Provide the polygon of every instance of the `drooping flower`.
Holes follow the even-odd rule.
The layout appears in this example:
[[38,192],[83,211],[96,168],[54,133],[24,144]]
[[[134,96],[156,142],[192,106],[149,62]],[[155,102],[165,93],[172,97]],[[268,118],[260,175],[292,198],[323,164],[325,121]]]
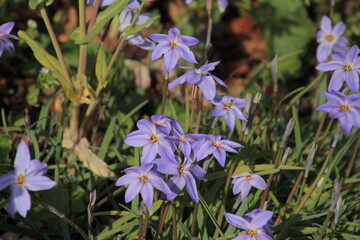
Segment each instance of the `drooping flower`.
[[170,72],[176,65],[178,61],[179,57],[181,57],[186,60],[193,63],[197,63],[194,55],[188,47],[199,43],[199,40],[191,36],[181,35],[179,29],[175,28],[171,28],[168,32],[168,35],[162,34],[150,34],[150,38],[154,41],[159,43],[155,48],[152,53],[152,61],[159,59],[164,54],[164,60],[165,68],[166,72]]
[[360,94],[353,94],[349,96],[337,91],[333,91],[329,92],[323,92],[328,102],[317,107],[315,110],[329,113],[329,118],[338,118],[343,129],[347,136],[349,135],[353,125],[354,126],[360,129]]
[[256,174],[244,173],[243,173],[236,175],[232,176],[232,182],[230,183],[234,184],[233,189],[233,193],[236,194],[240,193],[241,195],[241,200],[243,201],[248,195],[251,189],[251,187],[254,187],[258,189],[265,190],[267,186],[267,185],[263,178]]
[[227,95],[223,95],[225,96],[216,96],[212,103],[217,106],[211,114],[211,116],[224,116],[227,125],[230,129],[232,131],[234,130],[235,122],[235,117],[241,120],[246,121],[248,121],[240,110],[240,108],[244,108],[245,106],[245,99],[235,98],[231,96]]
[[30,153],[28,147],[24,141],[21,141],[18,147],[14,163],[14,171],[8,173],[0,176],[0,191],[10,185],[10,202],[7,210],[10,216],[14,216],[17,211],[21,216],[26,217],[28,211],[31,207],[31,202],[30,195],[28,191],[38,191],[50,189],[57,183],[45,176],[47,170],[47,166],[45,163],[41,163],[38,159],[31,160]]
[[13,28],[15,24],[14,22],[7,22],[9,23],[5,23],[0,26],[0,57],[2,56],[4,49],[10,52],[15,52],[15,49],[13,43],[8,39],[12,39],[19,40],[19,38],[18,37],[11,34],[10,33]]
[[[128,26],[130,26],[133,19],[135,15],[134,10],[140,8],[140,5],[138,1],[131,1],[124,9],[120,14],[119,17],[120,24],[119,29],[120,31],[124,31]],[[141,32],[139,32],[134,34],[130,34],[127,38],[128,41],[137,46],[143,49],[147,50],[151,50],[155,48],[155,44],[149,39],[144,36]],[[154,16],[153,15],[149,13],[145,13],[143,14],[139,14],[136,21],[133,25],[140,25],[144,24],[150,19]],[[149,27],[151,24],[150,22],[145,28]]]
[[167,86],[169,90],[175,86],[182,83],[187,82],[190,86],[195,84],[199,86],[203,93],[205,98],[210,101],[214,100],[216,93],[216,87],[215,80],[219,84],[227,88],[228,87],[222,80],[210,73],[210,71],[214,70],[216,65],[217,65],[221,62],[219,61],[207,64],[200,67],[199,69],[195,68],[185,67],[181,66],[181,68],[187,69],[191,70],[189,71],[173,81]]
[[137,127],[140,129],[132,132],[126,136],[124,142],[129,145],[136,147],[144,147],[142,153],[141,159],[141,163],[150,163],[156,158],[157,154],[166,159],[170,161],[175,161],[174,158],[173,147],[171,141],[166,138],[167,135],[157,129],[154,123],[144,119],[137,121]]
[[338,91],[342,86],[345,80],[349,88],[353,92],[357,92],[359,89],[359,83],[360,61],[360,57],[358,56],[360,52],[359,48],[355,45],[350,49],[346,55],[339,53],[334,53],[331,55],[333,60],[328,62],[319,64],[316,69],[323,72],[331,71],[335,70],[331,78],[328,88],[329,91],[333,90]]
[[174,199],[185,186],[191,198],[197,203],[199,201],[197,188],[195,179],[203,179],[207,172],[199,166],[194,164],[190,159],[186,159],[182,162],[178,157],[176,164],[162,159],[157,159],[154,161],[156,170],[164,174],[173,175],[167,183],[172,193],[166,195],[166,200],[170,201]]
[[150,210],[153,202],[154,188],[155,188],[167,194],[171,194],[171,191],[168,186],[164,181],[161,175],[156,170],[152,170],[153,164],[143,164],[139,167],[131,167],[124,170],[126,174],[118,179],[115,185],[118,186],[128,185],[125,194],[125,202],[127,203],[134,199],[136,195],[140,193],[145,205]]
[[224,214],[226,219],[229,223],[231,225],[244,230],[241,234],[231,240],[270,240],[274,239],[274,238],[269,229],[269,227],[271,224],[271,218],[274,212],[268,211],[263,211],[260,209],[256,209],[249,214],[243,216],[243,217],[235,215],[236,214],[226,213]]
[[348,41],[342,36],[344,32],[346,27],[344,23],[342,22],[337,23],[333,28],[330,20],[327,16],[323,16],[321,21],[320,30],[316,35],[316,39],[319,44],[316,55],[318,61],[323,62],[327,59],[333,50],[336,52],[345,52],[348,45]]
[[[222,13],[224,12],[228,5],[228,0],[217,0],[217,3],[219,11]],[[190,4],[193,0],[185,0],[186,4]]]
[[231,141],[226,137],[224,136],[210,135],[206,135],[206,137],[203,137],[193,144],[193,148],[198,162],[199,161],[210,155],[211,153],[223,168],[225,166],[226,156],[226,151],[235,153],[239,153],[233,148],[243,147],[241,144]]

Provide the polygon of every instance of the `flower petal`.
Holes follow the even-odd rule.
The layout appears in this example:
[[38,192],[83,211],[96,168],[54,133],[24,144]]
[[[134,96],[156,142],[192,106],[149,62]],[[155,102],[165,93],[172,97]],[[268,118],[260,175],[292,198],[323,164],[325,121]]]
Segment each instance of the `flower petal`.
[[214,152],[213,153],[214,156],[221,166],[223,167],[225,166],[226,156],[226,152],[223,150],[219,148],[216,148]]
[[199,70],[201,70],[203,72],[208,72],[214,70],[215,68],[221,61],[217,61],[215,62],[209,63],[204,65],[199,68]]
[[342,86],[345,79],[344,71],[340,70],[335,70],[330,80],[329,86],[328,87],[328,91],[332,91],[332,90],[336,91],[340,90]]
[[332,50],[332,46],[326,43],[320,43],[318,47],[317,48],[316,56],[318,61],[319,62],[323,62],[327,59],[330,54]]
[[252,186],[249,182],[249,180],[246,180],[244,184],[242,189],[241,190],[241,200],[243,201],[248,195],[250,191]]
[[331,62],[321,63],[315,68],[319,71],[325,72],[330,71],[342,69],[344,68],[344,64],[342,62],[334,61],[329,61]]
[[192,174],[188,173],[184,173],[183,176],[185,177],[186,183],[186,187],[187,191],[192,199],[197,203],[199,202],[198,192],[197,189],[196,182]]
[[359,76],[357,72],[355,71],[345,71],[345,79],[348,86],[351,91],[357,93],[359,89]]
[[337,36],[339,36],[343,35],[344,32],[346,28],[346,26],[343,22],[339,22],[337,23],[336,23],[332,30],[333,34]]
[[229,213],[225,213],[224,215],[226,219],[229,224],[238,228],[246,230],[251,229],[251,225],[250,224],[247,220],[240,216],[238,216],[234,214]]
[[325,32],[326,33],[330,34],[332,32],[332,28],[331,21],[327,16],[323,16],[321,20],[320,26],[321,30]]
[[258,189],[265,190],[267,188],[267,184],[266,183],[262,177],[256,174],[252,174],[251,177],[250,181],[249,181],[252,186]]
[[159,143],[157,142],[153,143],[149,143],[145,145],[142,152],[141,161],[142,164],[147,163],[153,163],[151,162],[155,159],[159,149]]
[[230,130],[232,131],[234,130],[235,122],[235,116],[229,111],[228,113],[224,115],[225,121]]
[[183,84],[185,81],[188,73],[186,73],[182,75],[170,83],[168,84],[168,88],[169,90],[173,88],[175,86],[179,84]]
[[[151,57],[152,61],[159,59],[162,55],[170,51],[172,48],[169,43],[170,42],[160,42],[154,49]],[[150,38],[154,40],[151,36],[153,35],[150,35]]]
[[216,94],[216,88],[214,80],[210,77],[209,76],[205,76],[201,78],[205,79],[201,81],[198,85],[202,92],[205,98],[210,101],[213,100]]
[[15,24],[15,22],[9,22],[2,24],[0,27],[0,31],[1,35],[6,34],[10,34],[10,33],[13,28]]
[[140,183],[140,181],[139,179],[141,176],[135,173],[129,173],[127,174],[126,174],[122,176],[116,181],[115,186],[121,186],[126,185],[137,182]]
[[127,188],[126,192],[125,193],[125,202],[127,203],[131,201],[135,198],[135,196],[139,194],[139,193],[142,189],[145,184],[143,182],[137,181],[139,182],[134,182],[130,184]]
[[149,183],[145,183],[141,191],[141,195],[145,205],[147,208],[148,209],[150,210],[153,202],[154,191],[153,186]]
[[178,39],[178,41],[186,45],[187,46],[192,46],[198,44],[200,42],[197,38],[190,36],[185,35],[181,35]]
[[140,147],[144,146],[150,142],[149,136],[148,134],[144,134],[144,132],[140,130],[139,130],[132,132],[125,137],[124,143],[128,145],[136,147]]
[[10,202],[7,210],[9,214],[10,215],[14,217],[16,212],[17,212],[22,216],[25,218],[27,214],[27,211],[30,210],[31,206],[31,201],[29,193],[26,189],[25,187],[22,187],[16,184],[12,184],[10,188]]
[[204,169],[197,165],[192,165],[189,169],[189,170],[194,177],[200,180],[204,178],[207,172]]
[[16,175],[23,174],[25,173],[26,169],[28,169],[30,166],[30,162],[31,158],[30,157],[30,152],[27,144],[23,141],[22,140],[18,146],[17,151],[15,158],[14,165]]
[[175,48],[178,53],[181,57],[187,61],[194,63],[197,63],[196,59],[192,51],[186,45],[182,44],[178,44],[176,48]]
[[32,176],[25,176],[25,183],[24,185],[28,190],[33,191],[38,191],[50,189],[54,187],[56,183],[56,182],[52,180],[45,176],[34,175]]
[[170,162],[162,158],[158,158],[160,159],[155,159],[154,164],[154,168],[158,171],[164,174],[173,175],[179,175],[179,165],[176,164],[172,162]]
[[30,161],[30,166],[27,170],[26,168],[26,176],[39,175],[45,175],[47,171],[47,165],[46,163],[42,163],[40,160],[36,159]]
[[166,72],[170,72],[176,65],[178,61],[179,57],[179,55],[177,51],[173,48],[171,50],[164,54],[164,58],[165,70]]
[[211,114],[211,116],[223,116],[228,113],[228,110],[224,108],[225,107],[221,104],[222,105],[218,105]]
[[265,225],[266,225],[273,215],[273,212],[269,211],[264,211],[264,212],[257,214],[251,221],[251,225],[256,229],[261,228]]
[[153,41],[160,42],[167,42],[169,45],[168,40],[168,36],[165,34],[151,34],[149,35],[150,39],[152,39]]
[[15,183],[16,179],[16,177],[14,171],[10,171],[12,172],[9,172],[5,174],[0,176],[0,191],[2,190],[11,184]]

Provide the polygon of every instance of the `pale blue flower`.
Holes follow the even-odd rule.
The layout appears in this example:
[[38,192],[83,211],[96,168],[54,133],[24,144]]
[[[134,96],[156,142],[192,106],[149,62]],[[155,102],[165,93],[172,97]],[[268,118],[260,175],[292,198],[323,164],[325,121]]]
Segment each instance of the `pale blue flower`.
[[0,56],[2,56],[4,49],[10,52],[15,52],[15,49],[13,43],[8,39],[12,39],[19,40],[19,38],[18,37],[11,34],[10,33],[13,28],[15,24],[14,22],[7,22],[9,23],[5,23],[0,26]]

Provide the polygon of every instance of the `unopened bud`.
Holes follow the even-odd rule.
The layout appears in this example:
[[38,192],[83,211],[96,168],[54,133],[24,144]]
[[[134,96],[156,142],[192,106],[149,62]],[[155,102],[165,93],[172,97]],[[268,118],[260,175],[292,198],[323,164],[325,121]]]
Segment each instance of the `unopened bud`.
[[246,124],[245,130],[244,131],[245,135],[248,135],[249,130],[252,124],[253,118],[254,118],[254,114],[258,104],[259,104],[261,97],[261,93],[257,93],[254,98],[250,107],[249,115],[248,116],[248,120]]
[[292,132],[295,125],[295,120],[292,118],[291,118],[288,123],[285,130],[284,134],[282,138],[281,145],[280,143],[280,148],[284,148],[287,140],[290,135]]
[[292,152],[292,149],[289,147],[288,147],[285,152],[282,158],[280,165],[285,165],[287,161],[289,156]]
[[[245,106],[243,112],[243,114],[247,120],[249,118],[250,110],[252,100],[252,96],[249,92],[247,95],[246,93],[246,97]],[[248,121],[242,121],[242,132],[245,132],[247,124]]]
[[335,211],[334,224],[337,224],[338,222],[343,209],[343,203],[342,198],[340,195],[337,201]]
[[337,144],[339,138],[341,134],[342,130],[341,126],[339,125],[336,133],[332,144],[331,147],[335,148]]
[[87,208],[88,218],[88,225],[92,225],[91,224],[93,220],[93,213],[94,207],[96,200],[96,188],[95,190],[90,192],[89,197],[89,203]]
[[329,211],[334,211],[336,205],[339,197],[340,195],[340,187],[339,180],[337,179],[334,180],[333,189],[333,193],[330,206],[329,209]]
[[304,177],[307,178],[309,173],[310,168],[312,164],[318,145],[316,144],[317,145],[313,145],[311,148],[306,160],[306,165]]
[[273,60],[272,63],[272,78],[274,86],[274,92],[277,93],[278,87],[278,55],[276,55]]

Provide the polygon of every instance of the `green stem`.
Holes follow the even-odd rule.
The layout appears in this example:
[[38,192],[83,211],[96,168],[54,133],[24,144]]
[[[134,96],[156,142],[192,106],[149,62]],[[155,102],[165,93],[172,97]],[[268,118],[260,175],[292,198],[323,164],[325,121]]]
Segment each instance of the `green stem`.
[[[82,77],[85,72],[87,56],[87,45],[85,44],[81,44],[83,45],[80,45],[79,59],[79,63],[77,75],[76,89],[79,95],[83,94],[82,93],[82,82],[81,84]],[[80,38],[83,39],[86,35],[85,11],[85,0],[79,0],[79,20]]]
[[172,238],[173,240],[177,240],[177,225],[176,212],[176,208],[174,203],[172,203],[172,227],[173,225],[172,234]]
[[40,11],[41,14],[45,24],[48,31],[54,48],[58,59],[60,63],[64,76],[69,85],[73,87],[73,82],[72,84],[71,78],[68,72],[63,55],[59,44],[55,34],[45,8],[41,8]]
[[315,240],[321,240],[326,230],[328,224],[333,213],[332,211],[328,211],[328,213],[325,220],[320,233],[317,239]]
[[160,114],[162,114],[163,116],[165,109],[166,97],[168,88],[169,74],[169,72],[166,72],[164,80],[165,80],[165,82],[163,86],[162,95],[161,109]]

